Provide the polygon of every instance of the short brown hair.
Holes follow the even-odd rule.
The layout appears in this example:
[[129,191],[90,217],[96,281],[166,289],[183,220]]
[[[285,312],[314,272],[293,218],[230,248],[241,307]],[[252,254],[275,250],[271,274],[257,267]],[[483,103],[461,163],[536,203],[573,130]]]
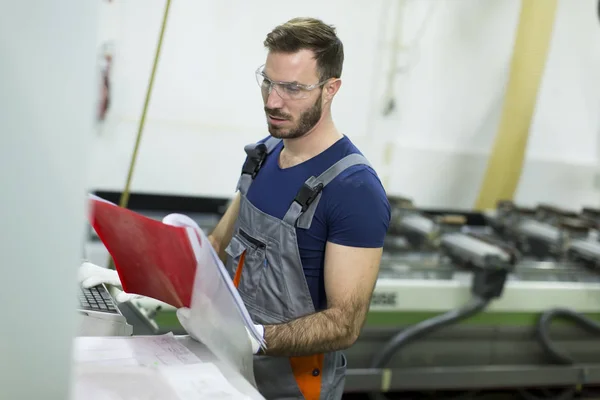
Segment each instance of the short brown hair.
[[321,81],[333,78],[341,78],[344,58],[343,44],[337,36],[335,27],[327,24],[318,19],[312,18],[302,18],[298,17],[290,20],[274,28],[267,36],[264,42],[264,46],[273,52],[293,53],[302,50],[307,49],[312,51],[317,62],[317,66]]

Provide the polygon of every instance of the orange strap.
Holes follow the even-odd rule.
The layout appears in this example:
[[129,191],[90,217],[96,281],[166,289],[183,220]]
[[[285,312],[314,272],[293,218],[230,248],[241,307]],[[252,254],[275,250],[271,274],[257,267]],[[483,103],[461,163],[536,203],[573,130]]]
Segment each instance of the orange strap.
[[233,281],[234,286],[238,289],[239,285],[241,279],[243,267],[245,259],[246,250],[244,250],[240,257],[236,270],[235,275]]
[[297,384],[306,400],[319,400],[321,392],[321,380],[324,357],[323,353],[315,355],[302,357],[290,357],[290,362]]

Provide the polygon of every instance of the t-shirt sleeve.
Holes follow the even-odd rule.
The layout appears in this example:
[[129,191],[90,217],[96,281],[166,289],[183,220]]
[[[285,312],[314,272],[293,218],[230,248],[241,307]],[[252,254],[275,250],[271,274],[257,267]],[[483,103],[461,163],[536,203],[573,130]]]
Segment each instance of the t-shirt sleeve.
[[353,247],[375,248],[382,247],[389,227],[391,216],[390,204],[382,184],[376,174],[370,169],[362,169],[354,171],[345,176],[341,176],[330,185],[331,192],[328,196],[327,213],[328,241],[341,245]]

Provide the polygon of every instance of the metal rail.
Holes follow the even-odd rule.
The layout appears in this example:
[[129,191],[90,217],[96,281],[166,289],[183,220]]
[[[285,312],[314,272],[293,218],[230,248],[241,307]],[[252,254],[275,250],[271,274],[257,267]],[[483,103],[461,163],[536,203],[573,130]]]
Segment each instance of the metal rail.
[[563,366],[502,366],[408,368],[384,369],[347,369],[345,388],[346,393],[375,391],[383,392],[400,391],[474,389],[503,389],[592,385],[600,385],[600,363],[589,365]]

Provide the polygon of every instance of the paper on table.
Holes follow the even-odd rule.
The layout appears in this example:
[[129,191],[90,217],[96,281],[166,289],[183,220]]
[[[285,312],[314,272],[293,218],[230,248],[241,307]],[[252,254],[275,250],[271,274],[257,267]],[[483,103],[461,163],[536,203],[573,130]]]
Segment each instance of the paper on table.
[[160,369],[161,374],[175,391],[180,399],[200,399],[223,400],[236,400],[249,399],[251,398],[243,394],[233,387],[217,367],[217,366],[211,363],[204,363],[191,365],[175,366]]
[[179,400],[175,391],[160,375],[157,369],[140,366],[102,366],[95,364],[75,364],[71,399],[76,400],[174,400]]
[[246,400],[250,398],[232,387],[216,366],[210,363],[199,364],[151,367],[135,366],[100,366],[93,364],[80,364],[75,367],[75,373],[72,400],[193,400],[200,399],[223,400]]
[[75,342],[74,358],[76,363],[88,363],[118,365],[139,365],[146,366],[169,365],[180,365],[200,363],[200,359],[186,347],[180,343],[170,334],[151,336],[111,337],[76,337]]

